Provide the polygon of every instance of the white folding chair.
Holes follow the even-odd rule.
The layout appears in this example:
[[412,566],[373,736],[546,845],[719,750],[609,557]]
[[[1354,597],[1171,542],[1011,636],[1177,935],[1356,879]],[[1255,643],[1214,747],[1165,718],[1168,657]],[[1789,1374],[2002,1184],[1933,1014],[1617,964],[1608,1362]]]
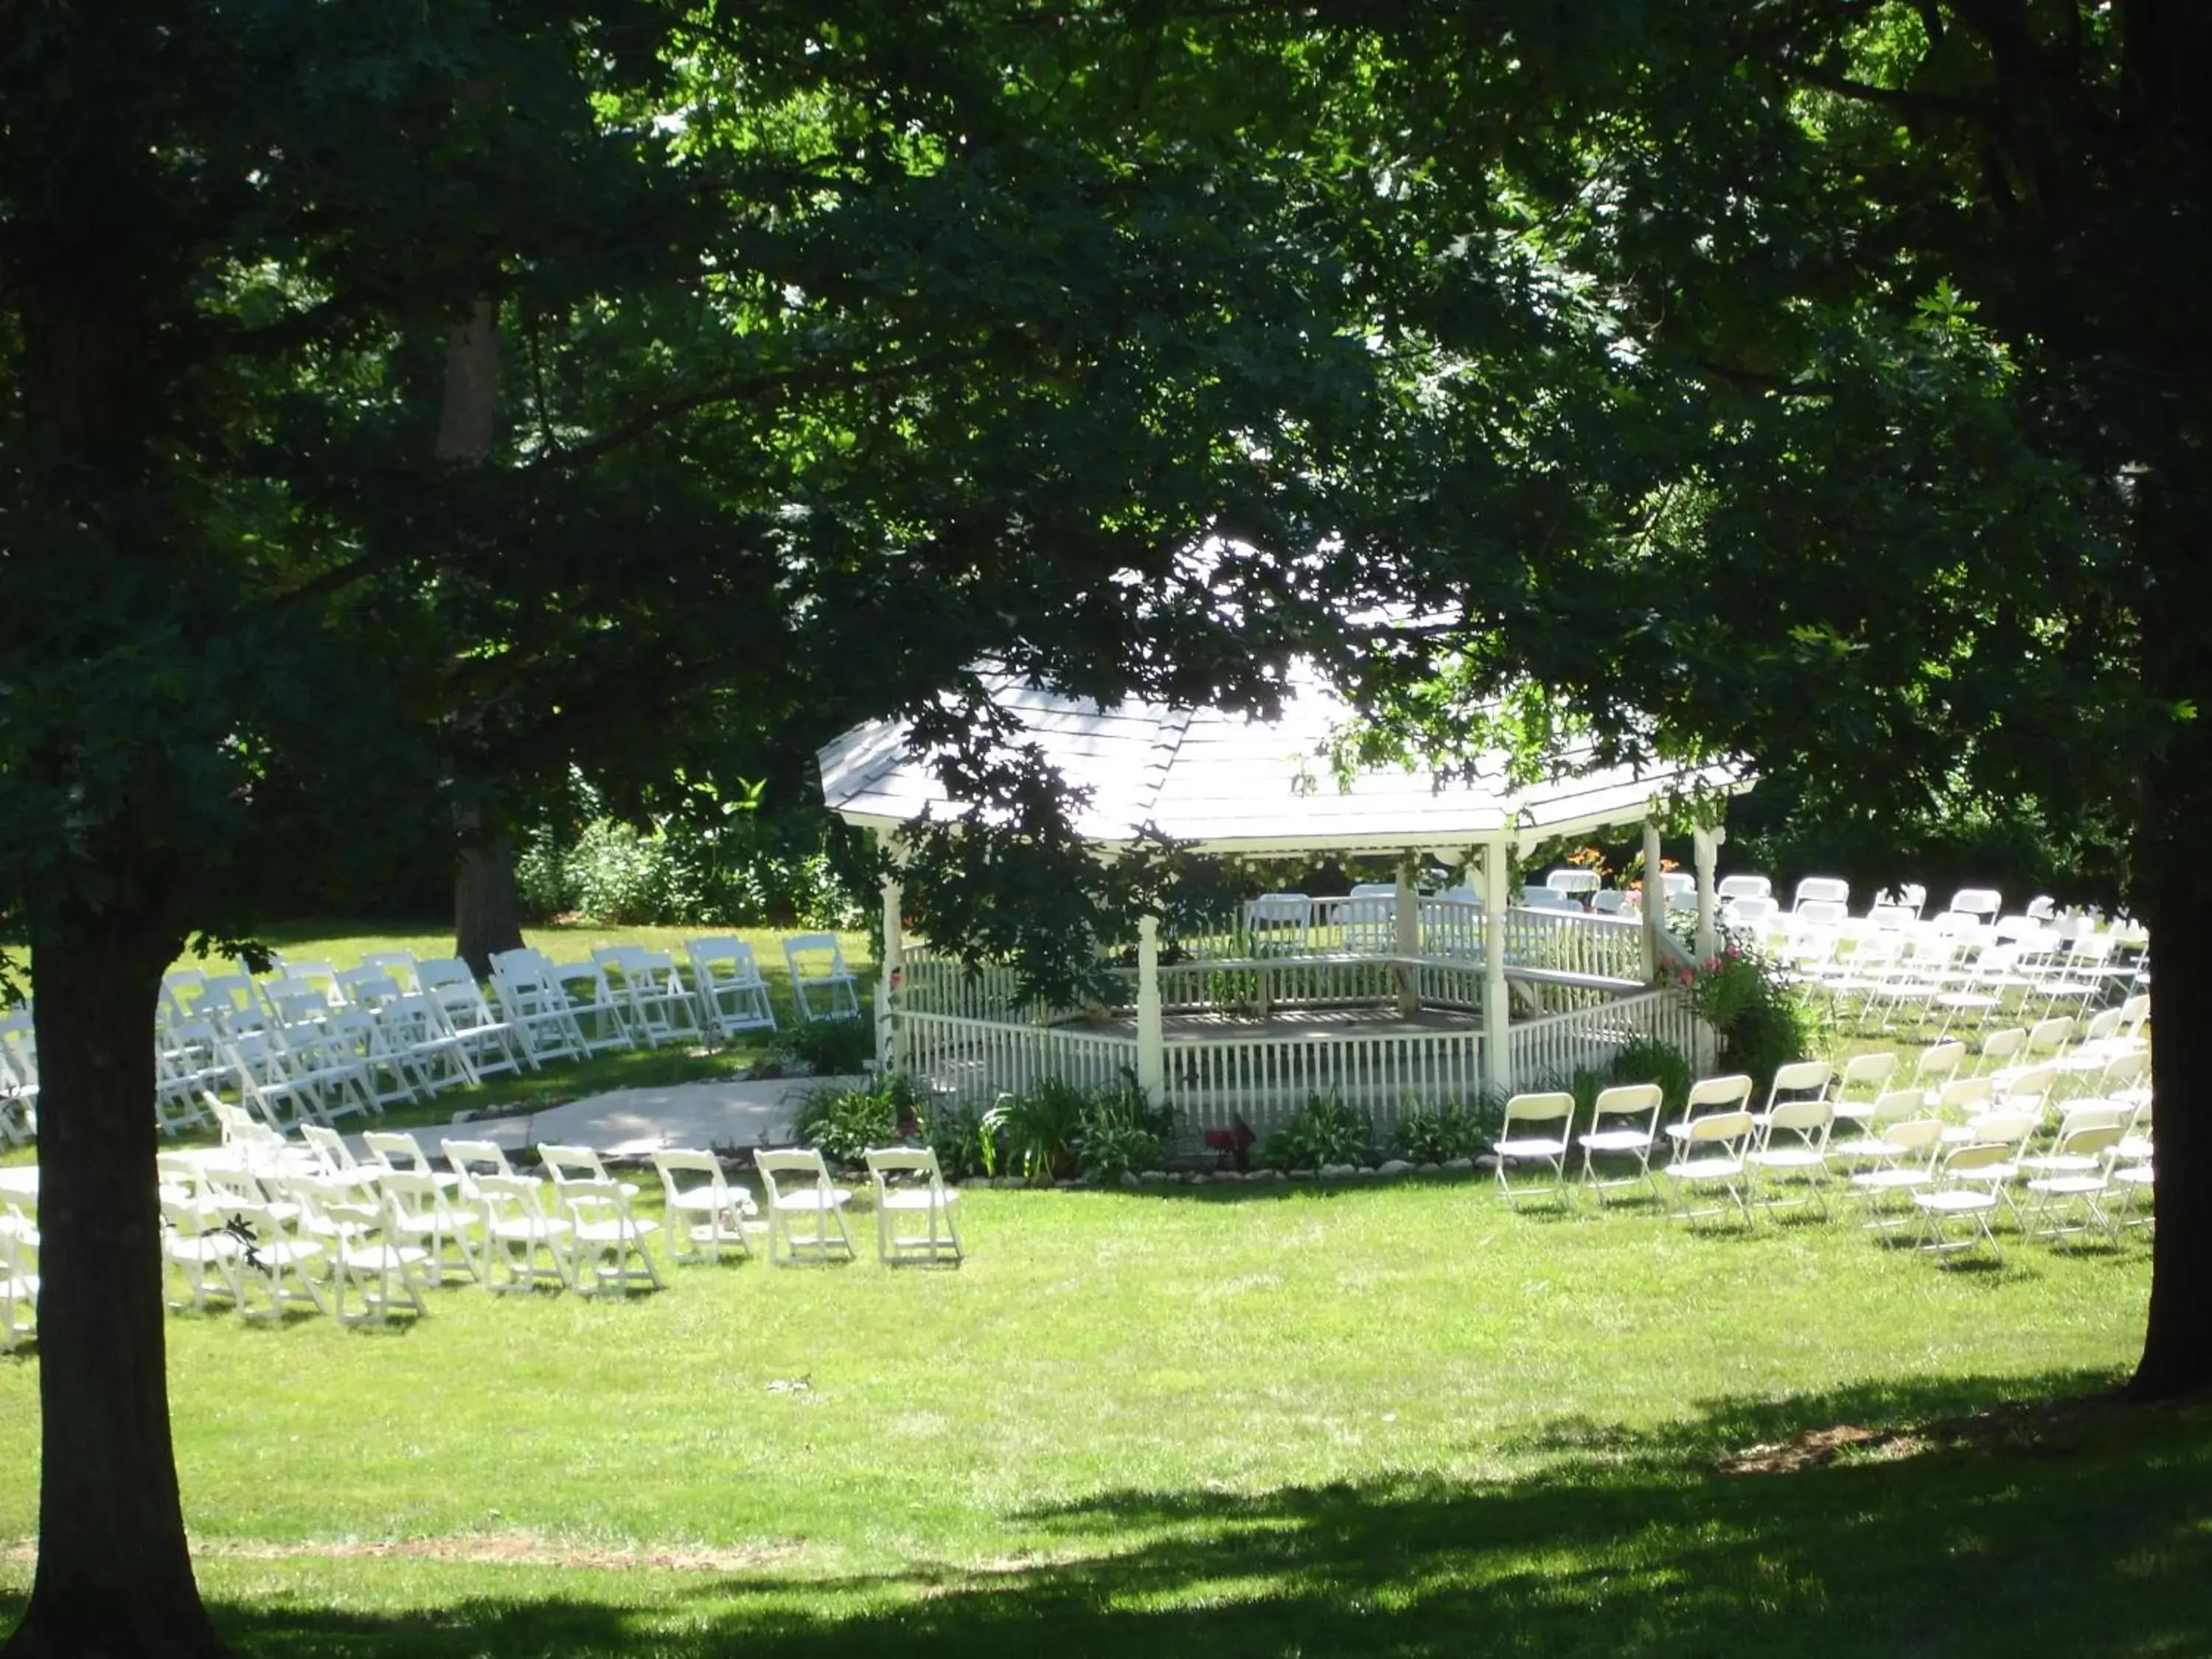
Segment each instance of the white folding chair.
[[714,1041],[726,1041],[744,1031],[777,1029],[769,988],[757,966],[750,945],[732,936],[689,939],[685,945],[702,1024]]
[[[1771,1218],[1778,1208],[1817,1206],[1822,1219],[1827,1218],[1828,1139],[1834,1120],[1832,1104],[1824,1097],[1782,1102],[1771,1107],[1758,1124],[1753,1143],[1743,1154],[1747,1198],[1764,1205]],[[1802,1194],[1786,1200],[1777,1195],[1778,1178],[1796,1176]]]
[[519,1037],[534,1067],[548,1060],[582,1059],[589,1053],[584,1035],[572,1009],[569,997],[541,952],[526,949],[494,953],[491,958],[492,976],[503,1021]]
[[934,1152],[930,1147],[868,1149],[864,1155],[873,1184],[879,1260],[887,1264],[927,1263],[957,1265],[965,1258],[954,1212],[958,1194],[945,1185]]
[[[1572,1143],[1572,1121],[1576,1105],[1573,1095],[1565,1091],[1516,1094],[1505,1102],[1500,1133],[1492,1148],[1498,1187],[1509,1203],[1517,1207],[1522,1199],[1530,1195],[1548,1196],[1565,1210],[1571,1206],[1565,1165]],[[1546,1182],[1516,1185],[1509,1176],[1510,1167],[1517,1162],[1548,1166],[1551,1178]],[[1528,1126],[1529,1133],[1520,1133],[1521,1126]]]
[[793,998],[800,1018],[806,1020],[860,1017],[856,981],[845,964],[838,939],[831,933],[816,933],[786,938],[781,944],[790,976]]
[[[1748,1227],[1753,1219],[1745,1191],[1745,1158],[1757,1130],[1751,1113],[1739,1110],[1709,1114],[1686,1121],[1686,1133],[1674,1158],[1660,1172],[1674,1194],[1674,1213],[1688,1226],[1704,1218],[1735,1212]],[[1701,1207],[1693,1201],[1692,1194],[1717,1189],[1723,1199]]]
[[656,1291],[665,1288],[646,1243],[659,1223],[635,1216],[629,1205],[636,1187],[611,1176],[597,1152],[581,1146],[541,1144],[537,1149],[542,1164],[553,1179],[552,1200],[564,1210],[571,1228],[571,1284],[580,1293],[622,1292],[641,1285]]
[[505,1073],[516,1075],[538,1067],[529,1045],[512,1024],[495,1012],[467,964],[457,958],[429,959],[416,964],[421,992],[436,1000],[448,1029],[461,1043],[477,1079]]
[[[1609,1190],[1626,1186],[1643,1186],[1656,1199],[1662,1197],[1651,1169],[1651,1155],[1659,1137],[1658,1119],[1664,1104],[1662,1085],[1646,1083],[1616,1085],[1600,1091],[1595,1102],[1591,1128],[1576,1137],[1583,1153],[1581,1183],[1596,1194],[1602,1206]],[[1635,1160],[1634,1174],[1606,1178],[1600,1175],[1594,1161],[1599,1157]]]
[[1749,1075],[1735,1073],[1695,1080],[1687,1095],[1682,1118],[1663,1126],[1674,1155],[1679,1155],[1689,1135],[1689,1125],[1705,1115],[1748,1110],[1754,1084]]
[[610,988],[625,1010],[625,1017],[634,1034],[642,1036],[650,1048],[666,1042],[695,1042],[703,1036],[694,995],[683,983],[668,953],[626,945],[595,947],[592,956],[605,975],[611,975]]
[[[1923,1220],[1921,1248],[1944,1259],[1984,1244],[2001,1265],[2002,1258],[1990,1222],[2004,1202],[2001,1184],[2012,1174],[2014,1147],[1995,1143],[1972,1143],[1953,1148],[1941,1157],[1933,1182],[1912,1195]],[[1966,1236],[1957,1240],[1945,1237],[1944,1227],[1951,1222],[1963,1224]]]
[[750,1194],[728,1183],[720,1158],[708,1150],[662,1148],[653,1152],[653,1161],[663,1185],[665,1221],[665,1248],[671,1265],[718,1261],[725,1250],[734,1249],[742,1258],[752,1255],[744,1223],[758,1212]]
[[1894,1052],[1882,1051],[1852,1055],[1834,1074],[1832,1087],[1832,1101],[1836,1123],[1861,1127],[1873,1118],[1876,1103],[1889,1091],[1890,1084],[1899,1066],[1899,1057]]
[[820,1151],[810,1148],[757,1152],[756,1167],[763,1182],[768,1218],[771,1261],[781,1266],[802,1260],[818,1261],[852,1258],[854,1253],[843,1212],[852,1195],[849,1190],[834,1184]]
[[499,1293],[534,1291],[540,1285],[569,1286],[574,1284],[573,1224],[568,1218],[549,1214],[544,1201],[544,1182],[530,1177],[489,1173],[472,1173],[470,1184],[481,1219],[485,1264],[483,1288]]
[[442,1285],[450,1273],[458,1270],[477,1283],[484,1283],[488,1264],[473,1232],[481,1214],[456,1206],[447,1178],[424,1169],[386,1166],[378,1182],[390,1206],[386,1224],[391,1237],[424,1252],[424,1274],[431,1284]]
[[[1865,1219],[1863,1224],[1872,1231],[1889,1231],[1910,1220],[1911,1212],[1896,1212],[1884,1207],[1890,1197],[1931,1188],[1936,1182],[1936,1163],[1942,1152],[1942,1121],[1934,1117],[1904,1117],[1881,1122],[1872,1133],[1851,1143],[1852,1151],[1870,1164],[1850,1176],[1850,1185],[1863,1204]],[[1919,1105],[1917,1091],[1899,1091],[1902,1103]]]

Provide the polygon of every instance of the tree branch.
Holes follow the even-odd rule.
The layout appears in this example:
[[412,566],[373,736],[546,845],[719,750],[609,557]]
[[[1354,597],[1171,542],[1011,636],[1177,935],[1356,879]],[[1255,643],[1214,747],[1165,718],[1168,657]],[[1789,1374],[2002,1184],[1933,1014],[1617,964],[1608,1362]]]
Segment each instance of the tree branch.
[[571,468],[592,464],[616,450],[647,436],[665,422],[698,410],[753,397],[769,391],[798,387],[840,388],[858,386],[980,361],[981,354],[943,355],[908,359],[871,368],[792,369],[720,385],[647,407],[636,416],[586,443],[548,453],[532,462],[532,467]]

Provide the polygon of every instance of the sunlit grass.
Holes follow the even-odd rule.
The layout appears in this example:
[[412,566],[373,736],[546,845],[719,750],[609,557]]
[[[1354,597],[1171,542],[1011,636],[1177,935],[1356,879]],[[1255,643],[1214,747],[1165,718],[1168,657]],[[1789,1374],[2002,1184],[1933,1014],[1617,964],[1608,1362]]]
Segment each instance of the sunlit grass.
[[[222,1616],[255,1651],[716,1653],[743,1639],[806,1653],[908,1650],[1318,1653],[1464,1650],[1469,1619],[1516,1651],[1703,1653],[1790,1632],[1819,1653],[1892,1653],[1915,1630],[1947,1654],[2008,1651],[2037,1628],[2023,1611],[1952,1630],[1957,1598],[2011,1583],[2091,1642],[2065,1652],[2159,1652],[2161,1632],[2206,1627],[2208,1437],[2203,1414],[2094,1413],[1997,1433],[1883,1443],[1792,1474],[1722,1475],[1723,1459],[1836,1425],[1896,1429],[2104,1388],[2123,1375],[2141,1334],[2148,1270],[2142,1248],[2068,1256],[2021,1243],[1998,1273],[1945,1272],[1838,1222],[1704,1237],[1632,1208],[1556,1220],[1512,1213],[1474,1181],[1327,1190],[1278,1187],[1137,1194],[972,1192],[962,1199],[972,1258],[957,1273],[882,1268],[857,1214],[863,1260],[846,1268],[682,1268],[665,1294],[617,1302],[445,1291],[417,1329],[358,1334],[313,1318],[268,1332],[222,1316],[170,1322],[173,1406],[186,1509]],[[35,1371],[19,1360],[0,1366],[0,1536],[28,1536],[36,1503]],[[2065,1554],[2082,1589],[2021,1580]]]

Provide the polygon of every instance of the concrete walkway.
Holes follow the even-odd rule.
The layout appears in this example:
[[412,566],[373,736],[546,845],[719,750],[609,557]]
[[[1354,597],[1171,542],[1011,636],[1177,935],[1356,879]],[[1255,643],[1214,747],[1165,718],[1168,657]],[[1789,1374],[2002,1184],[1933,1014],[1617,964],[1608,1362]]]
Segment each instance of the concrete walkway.
[[[472,1119],[453,1124],[449,1133],[455,1138],[489,1139],[512,1152],[544,1143],[584,1146],[607,1155],[642,1157],[662,1146],[726,1150],[793,1142],[793,1120],[805,1097],[825,1085],[860,1085],[869,1079],[855,1077],[700,1083],[613,1091],[526,1115]],[[433,1138],[431,1132],[420,1132],[427,1145]]]

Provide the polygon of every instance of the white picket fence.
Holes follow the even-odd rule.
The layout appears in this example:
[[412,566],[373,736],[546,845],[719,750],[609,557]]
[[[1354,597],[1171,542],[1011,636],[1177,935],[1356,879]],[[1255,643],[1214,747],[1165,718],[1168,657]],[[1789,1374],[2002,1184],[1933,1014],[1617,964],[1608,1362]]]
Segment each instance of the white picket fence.
[[1340,1031],[1286,1034],[1171,1045],[1167,1052],[1168,1093],[1182,1124],[1193,1130],[1226,1127],[1236,1115],[1259,1130],[1279,1123],[1315,1098],[1334,1098],[1370,1113],[1379,1133],[1413,1110],[1475,1101],[1482,1089],[1482,1036],[1471,1029],[1437,1033]]
[[981,1109],[988,1107],[1001,1092],[1023,1092],[1049,1078],[1086,1088],[1109,1085],[1137,1068],[1137,1043],[1133,1036],[910,1012],[898,1017],[894,1050],[895,1068],[924,1078],[940,1096]]
[[1659,988],[1610,1000],[1600,1005],[1515,1024],[1508,1033],[1516,1087],[1526,1090],[1565,1084],[1578,1070],[1599,1070],[1613,1053],[1638,1039],[1650,1038],[1668,1042],[1685,1055],[1699,1074],[1711,1071],[1717,1057],[1712,1030],[1695,1015],[1686,998],[1670,988]]

